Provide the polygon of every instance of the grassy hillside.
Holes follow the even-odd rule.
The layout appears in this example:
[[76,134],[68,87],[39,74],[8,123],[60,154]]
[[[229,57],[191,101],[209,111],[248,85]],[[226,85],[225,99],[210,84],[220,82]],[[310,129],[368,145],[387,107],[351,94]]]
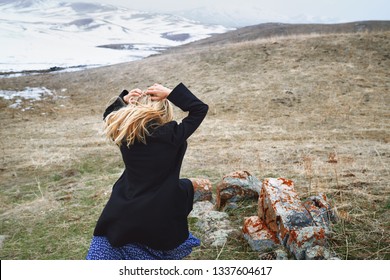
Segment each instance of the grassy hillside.
[[[222,44],[234,43],[246,41],[252,41],[258,39],[263,39],[284,36],[312,34],[336,34],[370,32],[379,32],[390,31],[390,21],[359,21],[353,22],[331,24],[298,24],[276,23],[264,23],[245,27],[230,31],[225,33],[217,34],[211,37],[188,44],[188,47]],[[179,48],[187,47],[185,46],[180,46]],[[174,48],[170,50],[175,50]]]
[[[225,174],[237,170],[246,170],[260,178],[271,177],[285,177],[293,180],[302,198],[321,192],[326,193],[337,210],[340,219],[330,243],[331,248],[343,259],[390,259],[389,234],[390,182],[389,116],[390,94],[390,32],[294,35],[218,45],[212,44],[188,46],[139,61],[79,72],[46,74],[14,78],[0,79],[0,90],[21,90],[27,87],[45,87],[56,91],[57,95],[41,101],[34,102],[31,110],[9,109],[10,101],[0,99],[1,162],[0,169],[0,204],[1,234],[6,236],[0,255],[0,259],[84,259],[95,223],[123,166],[118,149],[107,142],[101,134],[101,114],[108,102],[124,88],[145,88],[156,82],[172,87],[181,81],[210,106],[209,114],[199,129],[189,140],[189,147],[183,165],[182,176],[209,178],[215,186]],[[212,248],[204,245],[190,256],[194,259],[251,259],[259,257],[236,235],[230,239],[224,248]],[[233,223],[240,227],[243,216],[256,214],[255,206],[229,213]],[[178,119],[184,115],[177,111]]]

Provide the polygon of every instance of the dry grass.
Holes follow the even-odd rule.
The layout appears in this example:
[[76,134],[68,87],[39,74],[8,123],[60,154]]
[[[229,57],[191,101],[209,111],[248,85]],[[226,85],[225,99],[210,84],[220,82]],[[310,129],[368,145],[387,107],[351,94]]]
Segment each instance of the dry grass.
[[[44,86],[57,92],[66,87],[65,98],[51,98],[34,104],[34,110],[23,111],[7,108],[9,101],[0,100],[1,135],[0,200],[1,235],[7,236],[0,254],[1,259],[81,259],[85,256],[95,223],[122,168],[119,152],[101,136],[101,114],[110,98],[125,88],[139,87],[143,89],[157,81],[171,87],[181,81],[210,106],[209,114],[199,130],[191,137],[182,172],[183,176],[209,178],[215,186],[224,174],[237,170],[247,170],[260,178],[280,176],[294,180],[302,198],[324,191],[336,207],[340,218],[330,243],[333,250],[343,259],[390,259],[389,214],[390,204],[389,173],[390,153],[389,149],[390,61],[390,32],[352,34],[297,36],[214,46],[188,48],[134,62],[80,72],[48,74],[0,80],[0,89],[17,90],[25,87]],[[193,258],[223,258],[250,259],[258,257],[237,236],[231,238],[224,248],[201,247],[194,252]],[[229,214],[238,228],[244,215],[256,214],[253,208],[247,206],[244,211]]]

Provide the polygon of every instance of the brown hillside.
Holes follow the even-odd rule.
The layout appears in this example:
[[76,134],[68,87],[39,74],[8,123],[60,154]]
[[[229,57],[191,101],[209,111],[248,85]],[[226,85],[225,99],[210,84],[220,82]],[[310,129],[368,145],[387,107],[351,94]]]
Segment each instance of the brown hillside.
[[[7,236],[0,254],[1,259],[84,259],[95,222],[122,167],[119,152],[101,136],[101,115],[107,103],[124,88],[144,88],[156,82],[172,87],[181,81],[210,106],[209,114],[197,132],[190,138],[188,151],[183,164],[183,176],[209,178],[215,186],[227,172],[246,170],[261,178],[282,176],[293,180],[302,198],[321,192],[326,193],[336,207],[340,220],[331,241],[331,248],[343,259],[390,259],[389,231],[390,188],[389,110],[390,100],[390,31],[342,34],[319,34],[279,37],[218,45],[189,46],[139,61],[79,72],[35,75],[16,78],[0,79],[0,89],[11,90],[43,86],[55,91],[59,95],[32,104],[33,109],[23,111],[7,107],[13,102],[0,99],[1,162],[0,175],[1,235]],[[191,258],[249,259],[259,257],[236,238],[232,238],[222,251],[204,246],[192,254]],[[247,207],[245,211],[229,213],[237,227],[241,226],[243,215],[255,215],[255,208]],[[23,106],[31,106],[24,101]]]
[[[342,33],[371,32],[377,32],[390,31],[390,21],[359,21],[357,22],[353,22],[333,24],[297,24],[275,23],[267,23],[244,27],[239,29],[224,33],[215,35],[209,38],[197,41],[184,46],[180,46],[177,48],[210,45],[241,42],[244,41],[251,41],[259,39],[270,38],[284,36],[315,34],[333,34]],[[171,51],[176,49],[172,48]]]

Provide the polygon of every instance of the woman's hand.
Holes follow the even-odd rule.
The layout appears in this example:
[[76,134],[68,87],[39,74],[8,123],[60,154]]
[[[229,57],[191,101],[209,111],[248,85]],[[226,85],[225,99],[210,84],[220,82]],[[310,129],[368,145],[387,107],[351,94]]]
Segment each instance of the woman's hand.
[[127,95],[123,97],[124,101],[129,104],[130,103],[132,102],[132,99],[137,98],[143,94],[142,90],[138,88],[134,89],[132,89]]
[[154,84],[154,85],[148,88],[144,93],[150,95],[152,100],[155,101],[163,100],[164,99],[168,97],[172,90],[160,84]]

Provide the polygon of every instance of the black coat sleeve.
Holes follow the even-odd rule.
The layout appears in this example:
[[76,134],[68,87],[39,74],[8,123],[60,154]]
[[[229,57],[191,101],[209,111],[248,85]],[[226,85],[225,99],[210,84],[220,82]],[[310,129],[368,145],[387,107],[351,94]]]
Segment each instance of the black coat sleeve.
[[184,84],[181,83],[173,89],[168,98],[173,104],[177,106],[185,112],[189,112],[188,116],[183,119],[182,122],[174,127],[174,131],[173,140],[177,145],[187,140],[193,132],[198,128],[205,117],[208,111],[208,105],[204,103],[195,96]]
[[123,97],[127,95],[129,93],[127,90],[123,90],[122,92],[113,103],[106,108],[104,113],[103,114],[103,121],[111,112],[119,110],[121,108],[126,106],[127,105],[124,100]]

